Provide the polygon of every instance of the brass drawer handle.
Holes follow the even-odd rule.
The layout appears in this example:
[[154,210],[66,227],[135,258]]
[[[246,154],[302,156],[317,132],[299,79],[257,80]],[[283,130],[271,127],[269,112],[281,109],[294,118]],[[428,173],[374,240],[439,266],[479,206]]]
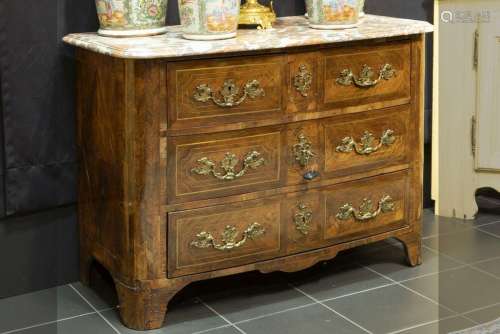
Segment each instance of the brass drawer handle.
[[303,203],[299,203],[297,206],[298,212],[295,213],[293,219],[296,229],[297,230],[302,234],[306,236],[308,235],[311,228],[311,225],[313,217],[313,213],[309,206]]
[[367,65],[364,65],[360,73],[359,77],[356,77],[351,69],[344,69],[339,76],[336,81],[339,85],[347,86],[354,85],[361,88],[367,88],[375,86],[382,80],[388,80],[396,76],[396,71],[391,64],[385,64],[380,70],[378,78],[374,80],[373,77],[375,74],[372,68]]
[[249,239],[254,239],[264,234],[266,229],[258,223],[252,223],[247,229],[243,231],[242,238],[240,241],[236,241],[239,234],[234,226],[228,225],[222,233],[222,243],[217,243],[214,238],[210,232],[203,231],[196,235],[196,239],[189,244],[194,247],[202,249],[209,248],[213,248],[217,250],[224,251],[229,251],[238,248],[242,247]]
[[205,156],[197,161],[201,166],[190,169],[192,173],[205,176],[206,175],[212,175],[219,180],[228,181],[235,180],[245,175],[249,169],[257,169],[265,164],[265,159],[261,157],[261,153],[256,151],[252,151],[245,156],[243,162],[243,168],[238,172],[236,172],[236,167],[239,162],[239,160],[234,153],[226,153],[224,158],[219,164],[223,172],[216,171],[216,163]]
[[313,76],[312,73],[308,70],[306,65],[302,64],[299,67],[299,72],[295,75],[294,80],[294,86],[299,93],[304,97],[307,97],[311,88]]
[[219,91],[220,98],[216,96],[208,84],[202,84],[196,87],[196,90],[193,96],[196,101],[206,103],[210,101],[210,100],[218,106],[223,107],[233,107],[242,104],[248,97],[254,99],[258,97],[265,96],[265,93],[258,80],[253,80],[246,83],[243,88],[243,93],[239,98],[240,90],[233,79],[224,81],[223,88]]
[[370,220],[375,218],[382,213],[386,213],[394,211],[395,207],[395,204],[393,200],[390,196],[386,195],[379,201],[377,210],[373,211],[373,202],[369,199],[365,198],[360,206],[359,210],[355,209],[352,204],[348,203],[339,208],[336,218],[340,220],[349,220],[352,216],[355,220],[362,221]]
[[354,151],[360,155],[369,155],[378,151],[384,146],[389,146],[395,143],[396,138],[394,135],[394,131],[390,129],[386,129],[383,133],[378,144],[374,145],[375,138],[373,134],[368,131],[365,131],[360,143],[356,143],[353,137],[347,137],[343,139],[341,145],[336,147],[336,152],[347,153]]

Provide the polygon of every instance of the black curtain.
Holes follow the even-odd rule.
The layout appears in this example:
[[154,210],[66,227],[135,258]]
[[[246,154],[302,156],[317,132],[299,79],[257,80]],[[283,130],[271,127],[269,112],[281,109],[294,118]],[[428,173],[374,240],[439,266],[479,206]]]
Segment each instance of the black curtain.
[[5,211],[6,215],[21,214],[51,208],[75,202],[75,174],[76,170],[74,128],[74,66],[72,58],[72,51],[61,43],[61,38],[70,31],[96,30],[95,10],[92,1],[72,0],[61,1],[47,0],[2,0],[0,16],[3,22],[1,32],[2,38],[0,60],[2,83],[1,89],[2,101],[3,154]]

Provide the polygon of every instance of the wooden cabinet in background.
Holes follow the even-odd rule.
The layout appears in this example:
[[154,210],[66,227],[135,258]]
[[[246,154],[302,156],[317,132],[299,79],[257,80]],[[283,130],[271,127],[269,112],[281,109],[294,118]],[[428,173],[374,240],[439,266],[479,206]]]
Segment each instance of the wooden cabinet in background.
[[[478,211],[476,200],[476,191],[481,188],[492,188],[500,192],[500,137],[498,133],[500,102],[498,95],[500,86],[500,2],[485,0],[460,0],[446,1],[440,0],[435,2],[435,23],[437,28],[434,40],[434,85],[432,164],[432,197],[435,201],[435,211],[437,215],[462,219],[474,219]],[[471,20],[460,18],[463,12],[470,16]]]
[[[254,32],[242,31],[238,45],[231,41],[217,42],[225,48],[216,52],[193,51],[191,42],[161,36],[148,39],[108,39],[86,34],[72,35],[65,40],[78,46],[78,137],[80,157],[79,214],[81,245],[81,279],[89,284],[89,269],[93,261],[98,261],[112,274],[119,295],[121,317],[126,326],[136,329],[161,328],[169,300],[190,282],[249,271],[297,271],[335,257],[339,251],[392,237],[403,241],[410,265],[421,264],[422,146],[422,117],[424,33],[430,26],[421,22],[383,18],[389,25],[380,30],[380,20],[368,16],[365,20],[367,38],[357,42],[332,40],[320,32],[305,30],[303,36],[314,38],[302,46],[259,42],[260,49],[244,50],[245,41],[253,41]],[[294,20],[304,23],[302,18],[287,18],[282,21],[283,28],[261,34],[278,35],[283,43],[292,43],[297,36]],[[128,43],[122,54],[112,54]],[[179,52],[164,57],[161,52]]]

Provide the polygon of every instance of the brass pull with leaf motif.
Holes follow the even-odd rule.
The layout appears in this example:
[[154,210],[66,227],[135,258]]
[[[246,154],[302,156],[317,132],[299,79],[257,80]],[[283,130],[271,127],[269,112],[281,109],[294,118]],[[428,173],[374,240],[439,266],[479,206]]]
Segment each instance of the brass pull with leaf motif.
[[368,131],[365,131],[360,143],[356,143],[353,137],[345,137],[342,141],[340,145],[336,147],[336,152],[347,153],[355,151],[358,155],[369,155],[378,151],[384,146],[389,146],[395,143],[396,138],[394,135],[394,131],[390,129],[386,129],[383,133],[378,144],[375,145],[375,138],[373,134]]
[[386,195],[379,201],[377,210],[373,210],[373,205],[372,200],[365,198],[357,211],[352,204],[348,203],[339,208],[336,218],[340,220],[348,220],[352,217],[356,220],[361,221],[365,221],[373,219],[380,215],[382,213],[386,213],[394,211],[395,207],[395,204],[393,200],[390,196]]
[[196,101],[206,103],[211,101],[218,106],[224,108],[237,106],[243,103],[248,98],[254,99],[258,97],[265,96],[265,93],[258,80],[252,80],[246,83],[243,88],[243,93],[240,97],[240,88],[237,87],[234,80],[230,79],[225,81],[222,88],[219,93],[220,97],[217,96],[207,84],[202,84],[196,87],[196,90],[193,97]]
[[239,234],[234,226],[227,225],[222,233],[222,242],[218,243],[210,232],[205,231],[201,232],[196,235],[196,239],[189,244],[193,247],[202,249],[209,248],[213,248],[220,251],[228,251],[242,247],[249,239],[253,239],[259,237],[265,233],[265,228],[257,223],[252,223],[248,228],[244,230],[242,234],[242,238],[238,241],[236,240]]
[[243,176],[251,169],[257,169],[265,164],[265,159],[261,157],[261,153],[255,151],[251,151],[243,158],[243,168],[238,172],[236,172],[236,167],[239,163],[239,160],[234,153],[225,153],[225,158],[219,163],[222,172],[217,171],[216,163],[207,157],[204,157],[196,161],[201,165],[191,169],[191,172],[198,175],[212,175],[219,180],[228,181],[233,181]]
[[295,75],[294,80],[294,86],[297,91],[304,97],[308,97],[310,89],[311,89],[313,77],[312,73],[310,72],[305,64],[301,64],[299,67],[299,72]]
[[396,76],[396,71],[391,64],[385,64],[381,69],[379,73],[378,78],[374,79],[373,78],[375,74],[372,68],[365,64],[362,69],[358,77],[355,76],[352,70],[348,69],[344,69],[336,80],[339,85],[347,86],[354,85],[361,88],[369,88],[375,86],[383,80],[389,80],[395,76]]
[[297,206],[298,211],[294,214],[293,220],[295,224],[296,230],[297,230],[306,237],[308,235],[310,230],[311,230],[311,225],[313,217],[313,213],[310,207],[307,205],[303,203],[298,203]]
[[299,164],[303,168],[310,164],[310,160],[316,156],[312,149],[312,144],[310,140],[301,132],[297,137],[298,143],[293,146],[293,152],[295,159]]

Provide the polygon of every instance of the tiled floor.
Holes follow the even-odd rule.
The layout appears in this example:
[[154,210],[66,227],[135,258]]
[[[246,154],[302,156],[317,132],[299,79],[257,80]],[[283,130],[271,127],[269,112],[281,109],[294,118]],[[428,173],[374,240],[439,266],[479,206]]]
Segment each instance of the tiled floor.
[[[203,333],[212,334],[247,334],[398,333],[444,333],[474,326],[500,317],[500,216],[482,215],[473,223],[435,217],[429,210],[424,214],[424,265],[414,268],[407,267],[400,243],[390,240],[342,253],[335,259],[299,273],[266,275],[252,273],[193,284],[182,291],[171,304],[165,327],[148,333],[183,334]],[[21,296],[0,300],[0,334],[12,333],[29,334],[90,334],[136,333],[120,325],[116,307],[116,297],[111,285],[105,285],[103,280],[100,285],[100,294],[77,283]]]

